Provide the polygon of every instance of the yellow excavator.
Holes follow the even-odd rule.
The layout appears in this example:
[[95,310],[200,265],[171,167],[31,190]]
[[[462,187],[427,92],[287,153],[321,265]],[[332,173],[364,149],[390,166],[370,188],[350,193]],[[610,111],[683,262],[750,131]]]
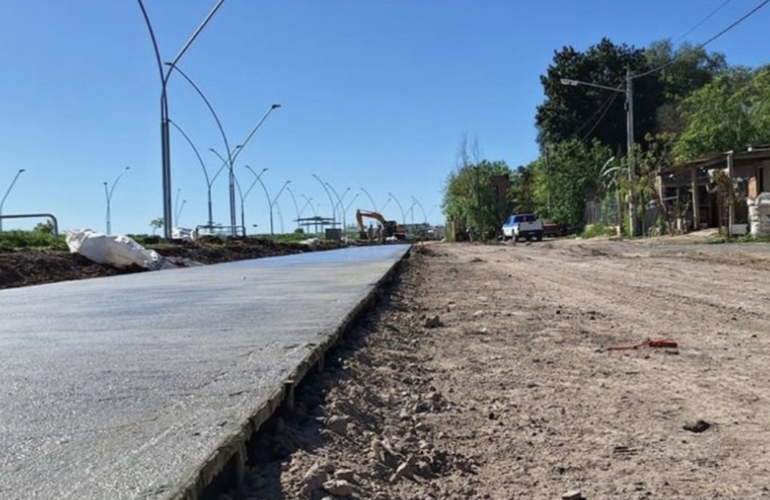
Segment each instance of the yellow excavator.
[[[372,240],[378,237],[381,241],[389,237],[394,237],[399,240],[405,240],[407,231],[405,227],[399,224],[395,221],[387,221],[380,213],[357,209],[356,214],[356,218],[359,228],[359,232],[361,240]],[[368,232],[363,220],[365,218],[371,218],[377,220],[380,224],[380,229],[372,234]]]

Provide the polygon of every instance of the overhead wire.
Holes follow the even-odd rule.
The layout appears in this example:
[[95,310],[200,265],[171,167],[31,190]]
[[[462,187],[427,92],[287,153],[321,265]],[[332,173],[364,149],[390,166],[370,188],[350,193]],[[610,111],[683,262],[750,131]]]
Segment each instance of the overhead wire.
[[[754,14],[769,3],[770,3],[770,0],[763,0],[758,5],[728,26],[704,42],[701,43],[694,48],[695,51],[703,48],[723,35]],[[675,63],[681,56],[681,54],[671,59],[671,60],[652,69],[637,75],[633,75],[632,78],[635,79],[640,78],[659,71]]]
[[712,11],[700,21],[686,32],[679,37],[671,43],[674,45],[678,44],[682,40],[696,30],[715,15],[734,0],[726,0],[715,9]]

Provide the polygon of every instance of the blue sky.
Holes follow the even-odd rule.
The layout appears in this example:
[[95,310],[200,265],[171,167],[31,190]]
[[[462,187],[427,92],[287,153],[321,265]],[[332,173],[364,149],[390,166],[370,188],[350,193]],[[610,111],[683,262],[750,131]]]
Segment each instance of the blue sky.
[[[342,193],[348,187],[360,197],[350,207],[372,209],[359,188],[366,187],[381,208],[392,191],[407,211],[415,195],[436,224],[442,220],[439,206],[444,179],[456,164],[456,149],[464,133],[478,140],[484,157],[505,160],[513,167],[536,159],[534,108],[544,99],[539,81],[555,50],[569,44],[581,50],[604,37],[639,46],[664,38],[677,38],[724,1],[519,0],[324,1],[228,0],[179,64],[205,92],[220,115],[232,145],[240,142],[272,102],[281,103],[239,158],[235,171],[245,188],[253,177],[242,165],[269,169],[262,178],[273,196],[287,179],[302,206],[301,194],[312,197],[320,214],[331,215],[328,197],[311,175],[315,173]],[[126,165],[132,168],[116,188],[112,204],[113,232],[150,232],[149,221],[162,214],[159,126],[159,80],[150,41],[137,3],[132,0],[0,0],[0,197],[19,168],[26,168],[5,204],[4,213],[54,212],[64,228],[105,229],[104,181],[112,181]],[[145,0],[165,59],[170,61],[215,3],[211,0]],[[211,169],[219,167],[208,147],[225,150],[213,120],[190,86],[176,75],[169,85],[171,116],[193,138]],[[203,173],[182,136],[172,132],[173,193],[187,200],[180,223],[188,228],[206,222],[206,186]],[[709,46],[725,53],[730,63],[754,66],[767,62],[769,7]],[[694,42],[704,40],[752,8],[758,0],[734,0],[687,38]],[[266,233],[269,228],[266,196],[257,185],[246,200],[246,224]],[[229,221],[226,175],[214,183],[214,221]],[[289,196],[279,199],[286,231],[290,230],[296,212]],[[394,202],[384,211],[387,218],[402,218]]]

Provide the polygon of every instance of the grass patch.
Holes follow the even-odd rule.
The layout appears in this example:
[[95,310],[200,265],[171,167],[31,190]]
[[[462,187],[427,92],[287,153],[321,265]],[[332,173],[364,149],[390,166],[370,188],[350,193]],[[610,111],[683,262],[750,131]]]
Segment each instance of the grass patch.
[[610,237],[616,235],[616,229],[613,227],[608,227],[601,223],[596,223],[586,227],[580,235],[582,238],[587,239],[597,237]]
[[65,239],[63,235],[57,237],[51,234],[35,231],[12,230],[8,231],[0,232],[0,248],[7,250],[26,248],[43,248],[66,249],[67,247]]

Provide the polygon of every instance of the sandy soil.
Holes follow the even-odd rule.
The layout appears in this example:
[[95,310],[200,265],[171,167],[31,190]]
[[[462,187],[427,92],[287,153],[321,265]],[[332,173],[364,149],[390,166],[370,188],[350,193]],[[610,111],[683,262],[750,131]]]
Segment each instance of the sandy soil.
[[[220,498],[281,499],[339,497],[390,499],[557,499],[570,490],[579,490],[586,499],[739,499],[770,498],[770,313],[770,252],[763,246],[592,242],[570,241],[525,245],[432,245],[416,250],[398,284],[387,295],[385,301],[335,353],[325,372],[307,381],[295,412],[281,414],[262,434],[245,489]],[[675,340],[679,348],[608,349],[663,338]],[[711,426],[698,434],[683,427],[702,418]]]

